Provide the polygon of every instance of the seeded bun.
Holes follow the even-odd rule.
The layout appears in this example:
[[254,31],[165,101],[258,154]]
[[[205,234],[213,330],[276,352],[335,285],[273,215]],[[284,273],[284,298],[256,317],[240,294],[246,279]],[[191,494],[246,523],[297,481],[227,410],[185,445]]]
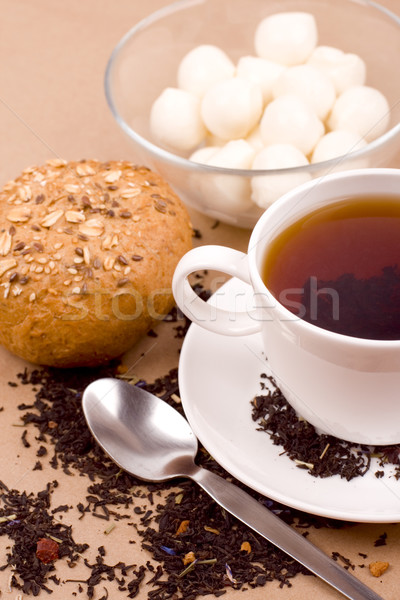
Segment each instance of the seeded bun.
[[0,343],[15,354],[33,363],[59,367],[92,366],[107,362],[126,351],[159,319],[173,307],[171,284],[173,272],[178,261],[191,246],[192,231],[186,209],[165,181],[147,168],[120,161],[100,162],[94,160],[67,162],[58,159],[48,161],[45,165],[26,169],[17,179],[6,184],[0,194]]

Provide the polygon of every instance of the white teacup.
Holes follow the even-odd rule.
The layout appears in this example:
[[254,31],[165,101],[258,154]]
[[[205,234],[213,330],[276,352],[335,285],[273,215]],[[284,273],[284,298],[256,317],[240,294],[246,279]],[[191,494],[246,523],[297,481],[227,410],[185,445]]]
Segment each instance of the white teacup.
[[[266,251],[272,239],[301,217],[315,210],[336,202],[343,197],[360,197],[368,195],[388,195],[400,197],[400,169],[363,169],[330,175],[310,182],[291,191],[276,202],[261,216],[252,233],[247,254],[223,246],[204,246],[193,249],[182,258],[175,271],[173,282],[173,292],[178,306],[193,322],[211,331],[226,335],[247,335],[260,332],[270,368],[286,398],[298,413],[322,432],[356,443],[379,445],[400,443],[400,339],[392,341],[363,339],[335,333],[306,322],[290,312],[275,299],[263,282],[260,272]],[[195,294],[187,280],[189,273],[206,269],[222,271],[252,285],[255,309],[245,312],[232,313],[206,303]]]

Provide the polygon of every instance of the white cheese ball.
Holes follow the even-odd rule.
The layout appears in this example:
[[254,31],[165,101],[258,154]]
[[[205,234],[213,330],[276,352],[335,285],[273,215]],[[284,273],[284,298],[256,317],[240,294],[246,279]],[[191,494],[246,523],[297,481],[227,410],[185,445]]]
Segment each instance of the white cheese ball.
[[288,94],[292,94],[296,95],[305,101],[314,111],[320,120],[324,121],[327,117],[336,99],[336,92],[333,84],[327,75],[322,71],[308,64],[305,64],[292,67],[286,70],[275,83],[273,87],[273,94],[275,98],[281,95]]
[[218,82],[211,87],[203,98],[201,106],[201,115],[205,125],[210,132],[220,138],[230,140],[244,138],[254,127],[260,118],[263,106],[261,87],[246,79],[236,77]]
[[[311,174],[303,171],[297,173],[275,174],[256,176],[252,177],[251,186],[252,191],[251,196],[252,200],[259,206],[266,208],[284,194],[295,187],[311,179]],[[256,155],[253,162],[253,169],[281,169],[295,167],[305,166],[309,164],[307,158],[297,148],[290,144],[276,144],[266,147],[258,153]]]
[[263,149],[265,145],[261,135],[260,127],[256,126],[245,139],[254,149],[257,152]]
[[270,102],[265,109],[260,125],[261,135],[265,145],[269,145],[279,143],[288,143],[294,145],[305,155],[310,154],[319,140],[325,132],[323,123],[318,118],[313,110],[300,98],[294,95],[283,95]]
[[351,53],[345,53],[341,50],[337,48],[328,46],[318,46],[313,52],[308,60],[308,64],[313,66],[324,72],[331,80],[335,88],[337,96],[348,88],[357,85],[364,85],[366,80],[366,66],[364,61],[358,55]]
[[318,38],[317,25],[313,15],[305,12],[281,12],[267,17],[260,22],[256,29],[254,41],[256,53],[260,57],[289,66],[304,63],[308,58],[316,46]]
[[166,88],[152,105],[150,117],[150,124],[151,132],[160,144],[174,151],[181,152],[190,151],[200,144],[205,137],[206,133],[206,129],[201,118],[200,107],[200,100],[194,95],[184,90],[176,88]]
[[198,149],[190,155],[189,160],[202,164],[207,164],[211,158],[213,154],[214,154],[219,150],[219,146],[206,146]]
[[[215,209],[221,211],[225,211],[232,215],[238,214],[251,208],[252,206],[250,184],[246,177],[235,175],[223,174],[219,175],[204,174],[203,179],[201,183],[203,192],[209,203]],[[229,141],[225,146],[219,149],[208,159],[206,164],[221,167],[236,169],[250,169],[254,158],[255,152],[252,146],[242,139]]]
[[369,143],[381,135],[387,130],[390,119],[390,108],[387,100],[383,94],[378,90],[374,88],[366,86],[353,86],[341,94],[335,103],[328,121],[328,125],[331,130],[343,129],[351,131],[364,138]]
[[229,141],[224,147],[217,149],[209,159],[207,164],[221,167],[226,167],[236,169],[249,169],[251,168],[255,153],[254,148],[243,139]]
[[351,131],[343,130],[335,130],[337,131],[332,131],[323,136],[317,144],[312,155],[311,162],[316,163],[325,161],[342,156],[344,156],[349,153],[354,152],[363,148],[367,145],[367,142],[358,134]]
[[252,81],[260,86],[263,96],[263,102],[265,106],[272,98],[272,91],[273,85],[280,75],[285,71],[286,67],[275,62],[254,56],[244,56],[239,59],[237,66],[237,76]]
[[234,64],[225,52],[217,46],[204,44],[196,47],[187,53],[179,64],[177,76],[178,86],[200,97],[202,97],[211,86],[218,81],[228,78],[233,77],[236,69]]

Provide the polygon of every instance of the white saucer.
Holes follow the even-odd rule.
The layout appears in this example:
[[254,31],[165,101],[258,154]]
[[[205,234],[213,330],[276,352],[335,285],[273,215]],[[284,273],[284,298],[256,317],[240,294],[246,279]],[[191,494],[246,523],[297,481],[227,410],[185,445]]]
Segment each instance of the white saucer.
[[[370,470],[362,477],[357,477],[349,482],[337,476],[320,479],[299,468],[286,455],[280,455],[282,448],[274,445],[267,433],[256,430],[257,426],[251,416],[251,399],[260,392],[260,374],[268,371],[267,363],[259,334],[241,337],[229,337],[212,333],[192,323],[184,340],[179,367],[179,383],[183,408],[193,431],[206,449],[226,470],[249,487],[272,499],[305,512],[332,518],[357,522],[400,522],[400,480],[396,480],[390,468],[386,467],[385,476],[379,480],[375,475],[378,464],[372,464]],[[249,286],[234,278],[224,285],[209,301],[227,309],[240,304],[244,306],[251,300],[251,291]]]

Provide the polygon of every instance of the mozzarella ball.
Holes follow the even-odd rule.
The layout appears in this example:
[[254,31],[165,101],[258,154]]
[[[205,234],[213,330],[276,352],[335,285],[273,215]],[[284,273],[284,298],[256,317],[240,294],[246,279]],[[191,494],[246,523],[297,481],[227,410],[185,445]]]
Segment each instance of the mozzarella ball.
[[325,161],[342,156],[363,148],[367,145],[367,142],[358,134],[351,131],[343,130],[335,130],[337,131],[332,131],[323,136],[317,144],[312,155],[311,162],[316,163]]
[[260,86],[262,92],[264,105],[268,103],[272,98],[272,91],[273,85],[280,75],[285,71],[286,67],[280,64],[255,56],[244,56],[239,59],[237,66],[237,76],[252,81]]
[[[237,214],[249,209],[252,207],[250,184],[247,178],[240,175],[219,174],[211,175],[207,175],[203,178],[202,185],[203,193],[215,210],[227,211],[231,214]],[[207,162],[208,165],[235,169],[250,169],[254,158],[255,152],[253,148],[246,141],[242,140],[233,140],[229,142],[212,155]]]
[[232,140],[212,154],[207,162],[207,164],[220,167],[224,167],[236,169],[250,169],[254,158],[255,152],[254,148],[249,143],[243,139]]
[[324,121],[327,117],[336,99],[336,92],[333,84],[326,74],[311,65],[304,64],[292,67],[286,70],[275,83],[273,87],[273,94],[275,98],[281,95],[288,94],[293,94],[303,99],[314,111],[320,120]]
[[304,63],[308,58],[316,46],[318,37],[316,22],[313,14],[302,12],[281,12],[267,17],[260,22],[256,29],[254,42],[256,53],[260,57],[274,61],[289,66]]
[[196,147],[205,138],[206,130],[202,121],[200,111],[200,100],[194,95],[184,90],[173,88],[166,88],[152,105],[150,117],[150,126],[152,134],[156,137],[160,144],[174,151],[189,151]]
[[200,97],[202,97],[211,86],[218,81],[228,78],[233,77],[235,73],[235,65],[224,51],[216,46],[204,44],[196,47],[185,55],[180,63],[177,76],[178,82],[178,86]]
[[321,137],[324,133],[324,126],[310,107],[301,99],[293,95],[283,95],[272,101],[265,109],[260,125],[261,135],[265,145],[269,145],[279,143],[288,143],[294,145],[305,155],[310,154]]
[[328,121],[328,125],[331,130],[343,129],[351,131],[364,138],[369,143],[384,133],[388,128],[390,117],[390,108],[387,100],[381,92],[374,88],[366,86],[353,86],[341,94],[335,103]]
[[206,146],[198,149],[190,155],[189,160],[202,164],[207,164],[212,155],[216,153],[220,149],[216,146]]
[[308,64],[313,66],[324,72],[331,80],[335,88],[337,96],[348,88],[357,85],[364,85],[366,78],[366,67],[365,63],[358,55],[350,53],[345,53],[341,50],[333,47],[325,46],[319,46],[313,52],[308,60]]
[[263,149],[265,145],[262,138],[259,125],[258,127],[257,125],[250,133],[246,138],[246,140],[254,149],[257,152]]
[[236,77],[218,82],[211,87],[203,98],[201,106],[201,115],[208,130],[213,134],[225,140],[232,140],[246,137],[256,124],[261,116],[263,105],[261,88],[252,82],[241,78]]
[[[266,208],[284,194],[296,186],[310,180],[312,176],[308,173],[303,171],[302,172],[281,174],[273,174],[256,176],[252,177],[251,186],[252,191],[251,196],[252,200],[259,206]],[[290,144],[275,144],[266,147],[255,156],[253,163],[253,169],[283,169],[287,168],[305,166],[309,164],[306,157],[295,147]]]

